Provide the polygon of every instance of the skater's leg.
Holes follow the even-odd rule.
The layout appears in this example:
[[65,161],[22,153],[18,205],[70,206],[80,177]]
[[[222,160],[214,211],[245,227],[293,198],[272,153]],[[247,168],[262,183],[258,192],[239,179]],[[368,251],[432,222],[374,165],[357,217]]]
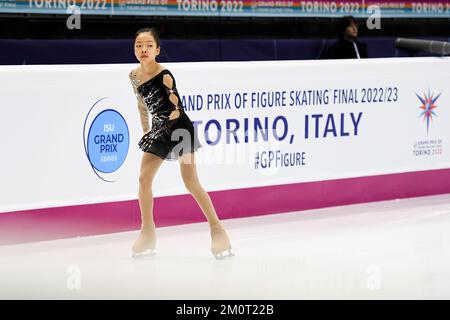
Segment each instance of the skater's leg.
[[217,214],[210,198],[208,194],[204,189],[200,183],[198,177],[196,168],[195,157],[195,153],[186,153],[181,157],[179,158],[180,168],[181,175],[186,188],[192,195],[200,207],[209,223],[210,226],[217,224],[219,221]]
[[232,255],[230,242],[227,234],[218,217],[208,193],[204,190],[200,183],[197,175],[195,159],[195,153],[185,153],[180,159],[180,171],[186,188],[193,196],[202,210],[209,223],[210,227],[212,244],[211,242],[211,250],[214,256],[218,259]]
[[139,202],[141,217],[141,232],[132,249],[134,253],[140,253],[150,249],[154,249],[156,240],[154,219],[153,218],[153,201],[152,186],[155,175],[164,160],[157,156],[151,153],[144,152],[142,157],[139,180]]
[[142,227],[154,226],[153,213],[153,199],[152,186],[154,178],[157,172],[164,160],[157,156],[151,153],[144,152],[142,157],[141,164],[139,180],[139,202],[141,215],[141,219]]

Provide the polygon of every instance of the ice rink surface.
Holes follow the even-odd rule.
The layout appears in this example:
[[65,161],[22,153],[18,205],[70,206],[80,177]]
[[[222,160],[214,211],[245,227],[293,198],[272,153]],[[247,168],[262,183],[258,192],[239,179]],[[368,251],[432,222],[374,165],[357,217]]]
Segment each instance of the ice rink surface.
[[345,206],[222,221],[231,239],[235,257],[222,261],[215,260],[210,251],[210,237],[207,223],[201,223],[157,229],[157,256],[150,258],[131,259],[131,246],[139,231],[108,235],[6,246],[0,246],[0,299],[392,299],[450,299],[450,194],[442,195]]

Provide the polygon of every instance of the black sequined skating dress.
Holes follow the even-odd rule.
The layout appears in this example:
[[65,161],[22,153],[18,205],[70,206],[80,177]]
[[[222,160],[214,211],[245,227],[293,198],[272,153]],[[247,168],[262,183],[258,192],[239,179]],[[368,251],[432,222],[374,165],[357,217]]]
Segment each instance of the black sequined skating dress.
[[[131,71],[129,75],[133,89],[138,101],[138,106],[143,130],[145,133],[138,143],[139,148],[145,152],[153,153],[163,159],[170,160],[176,160],[180,156],[187,152],[193,152],[202,146],[199,141],[191,121],[185,111],[180,97],[177,90],[175,79],[172,74],[168,69],[164,69],[152,78],[142,83],[139,82],[134,71]],[[169,116],[173,110],[179,110],[179,116],[174,119],[169,119]],[[169,77],[171,86],[167,86],[162,79],[166,73]],[[151,128],[149,128],[149,113],[152,115]]]

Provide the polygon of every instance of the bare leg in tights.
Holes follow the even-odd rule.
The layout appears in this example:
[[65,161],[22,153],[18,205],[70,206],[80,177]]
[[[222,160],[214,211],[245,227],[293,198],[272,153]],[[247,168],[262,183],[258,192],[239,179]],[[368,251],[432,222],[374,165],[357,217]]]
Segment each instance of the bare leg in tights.
[[155,231],[155,226],[153,216],[153,199],[152,186],[154,178],[157,172],[164,160],[157,156],[151,153],[144,152],[142,157],[139,180],[139,203],[141,215],[141,232],[138,239],[136,241],[133,246],[133,252],[139,253],[144,251],[150,247],[154,249],[156,240]]
[[220,253],[232,248],[231,247],[228,236],[226,232],[221,224],[211,200],[208,194],[202,186],[198,178],[197,173],[194,153],[186,153],[181,157],[179,158],[180,170],[183,181],[186,188],[194,198],[200,207],[209,224],[212,240],[211,251],[216,256]]
[[[139,179],[139,200],[141,215],[141,232],[139,237],[133,246],[133,251],[138,253],[150,248],[155,248],[156,237],[155,232],[155,225],[153,217],[153,203],[152,184],[157,171],[164,160],[150,153],[144,152],[141,164],[141,171]],[[209,224],[211,231],[211,237],[214,237],[212,248],[213,253],[224,251],[230,247],[229,240],[227,235],[221,224],[208,193],[204,190],[198,179],[195,161],[195,153],[187,153],[179,158],[180,170],[183,181],[186,188],[194,198],[200,207]]]
[[195,153],[186,153],[181,157],[179,158],[180,170],[183,181],[186,189],[194,198],[200,207],[208,222],[210,226],[217,224],[219,221],[217,214],[210,198],[207,192],[203,188],[198,178],[197,173],[195,161]]

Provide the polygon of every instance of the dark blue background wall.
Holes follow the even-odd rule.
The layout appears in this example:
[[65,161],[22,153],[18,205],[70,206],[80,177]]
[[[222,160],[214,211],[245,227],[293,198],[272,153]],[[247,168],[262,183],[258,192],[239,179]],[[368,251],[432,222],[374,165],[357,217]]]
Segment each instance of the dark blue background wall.
[[[253,40],[249,39],[237,40],[226,39],[218,40],[177,40],[171,39],[162,41],[161,52],[158,62],[231,61],[264,60],[291,60],[318,59],[326,48],[336,40],[333,39],[263,39]],[[130,63],[137,62],[133,53],[133,39],[91,40],[87,39],[71,40],[56,40],[0,39],[0,64],[14,65],[19,64],[89,64],[112,63]],[[409,56],[408,52],[396,49],[394,45],[396,39],[392,37],[361,37],[360,40],[368,44],[369,57],[373,58]],[[449,38],[434,38],[434,40],[449,41]]]

